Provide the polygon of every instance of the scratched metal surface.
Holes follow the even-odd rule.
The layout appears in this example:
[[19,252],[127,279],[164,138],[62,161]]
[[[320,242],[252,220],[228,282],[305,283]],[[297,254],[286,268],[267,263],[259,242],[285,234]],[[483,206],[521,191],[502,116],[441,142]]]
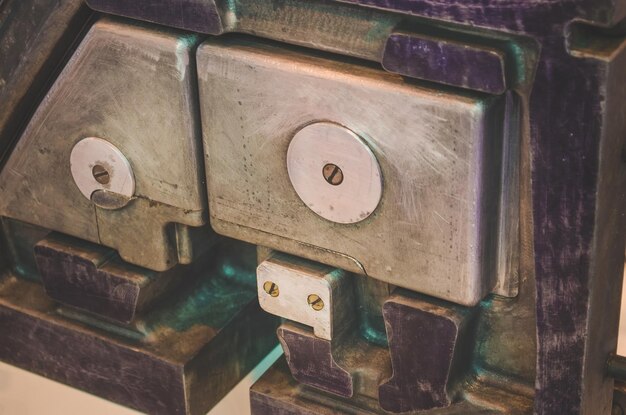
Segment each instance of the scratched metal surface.
[[[465,94],[455,94],[411,86],[383,72],[253,44],[221,44],[209,41],[200,47],[198,55],[204,141],[207,160],[212,225],[218,232],[243,239],[256,230],[256,243],[289,251],[291,244],[309,245],[353,258],[362,267],[349,269],[390,283],[463,304],[474,305],[494,287],[497,202],[499,195],[501,125],[500,106],[497,100]],[[284,157],[293,134],[305,124],[318,120],[330,120],[346,126],[365,138],[380,163],[385,188],[380,205],[370,217],[357,224],[339,225],[320,218],[297,197],[288,178]],[[280,236],[280,245],[270,241],[266,234]],[[318,259],[314,253],[306,253],[313,259]]]
[[[201,184],[202,165],[195,93],[195,69],[191,55],[197,36],[159,29],[151,30],[110,21],[100,21],[92,27],[34,115],[0,175],[0,193],[12,196],[0,198],[0,214],[115,248],[129,262],[157,270],[166,270],[181,261],[177,245],[170,240],[165,228],[170,222],[200,227],[206,223],[206,193]],[[120,149],[132,165],[136,186],[134,198],[123,210],[97,209],[92,202],[81,194],[70,173],[70,154],[74,145],[83,138],[92,136],[106,139]]]

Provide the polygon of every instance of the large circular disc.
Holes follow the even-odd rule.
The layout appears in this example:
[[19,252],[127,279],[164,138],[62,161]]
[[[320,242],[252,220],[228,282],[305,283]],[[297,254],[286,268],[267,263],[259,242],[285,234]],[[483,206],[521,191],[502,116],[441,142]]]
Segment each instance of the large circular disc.
[[133,197],[135,190],[135,179],[129,162],[117,147],[105,140],[95,137],[88,137],[78,142],[72,150],[70,157],[70,167],[73,178],[78,188],[85,197],[91,200],[92,194],[99,190],[105,190],[129,198]]
[[290,143],[287,154],[287,165],[289,177],[296,192],[303,202],[318,215],[332,222],[347,224],[360,222],[370,216],[379,204],[382,194],[382,177],[379,165],[372,151],[360,137],[350,130],[340,125],[327,122],[318,122],[307,126],[298,131]]

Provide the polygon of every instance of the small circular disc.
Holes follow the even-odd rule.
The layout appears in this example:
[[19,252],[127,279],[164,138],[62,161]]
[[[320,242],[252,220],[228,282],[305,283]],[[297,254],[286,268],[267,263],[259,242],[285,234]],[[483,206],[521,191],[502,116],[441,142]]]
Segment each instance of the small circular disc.
[[347,224],[360,222],[370,216],[379,204],[382,194],[382,177],[379,165],[372,151],[360,137],[350,130],[339,125],[327,122],[318,122],[307,126],[296,133],[289,146],[287,154],[287,167],[290,180],[296,192],[303,202],[318,215],[333,222]]
[[91,200],[92,194],[99,190],[105,190],[131,199],[135,192],[135,179],[129,162],[117,147],[105,140],[95,137],[88,137],[78,142],[72,150],[70,157],[70,167],[73,178],[78,188],[85,197]]

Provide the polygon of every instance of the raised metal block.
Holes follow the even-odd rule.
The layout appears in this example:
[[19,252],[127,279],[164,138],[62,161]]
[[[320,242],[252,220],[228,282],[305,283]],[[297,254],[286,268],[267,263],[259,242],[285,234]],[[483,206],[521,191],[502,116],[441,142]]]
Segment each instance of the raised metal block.
[[130,323],[136,315],[145,311],[166,292],[180,283],[186,271],[185,266],[179,265],[167,271],[160,273],[128,264],[121,260],[114,250],[57,234],[53,234],[35,245],[34,252],[40,274],[47,294],[57,301],[121,323]]
[[470,309],[466,309],[441,302],[435,302],[404,292],[395,294],[383,305],[383,312],[387,328],[393,372],[392,376],[379,386],[379,400],[381,408],[392,413],[400,413],[446,407],[450,406],[457,396],[460,382],[470,367],[471,345],[470,324],[475,313]]
[[[203,168],[195,87],[195,71],[192,65],[197,36],[156,28],[150,29],[104,20],[93,25],[31,119],[0,175],[0,210],[0,215],[16,219],[116,249],[125,261],[154,270],[164,271],[179,263],[189,263],[198,253],[191,228],[207,225],[206,198],[202,184]],[[125,185],[133,179],[134,187]],[[111,159],[116,154],[116,163]]]
[[[377,70],[245,41],[209,41],[198,49],[198,69],[206,160],[208,167],[207,182],[212,226],[219,233],[298,255],[434,296],[467,305],[475,304],[494,288],[496,278],[497,232],[501,147],[501,102],[481,95],[457,94],[404,83],[397,77]],[[370,150],[380,167],[383,183],[380,202],[372,213],[362,205],[363,218],[357,223],[337,223],[323,218],[298,196],[290,178],[293,166],[288,166],[288,148],[299,131],[311,124],[320,121],[335,123],[356,134]],[[317,166],[317,179],[321,185],[336,186],[332,183],[323,183],[326,163],[340,166],[341,152],[335,161],[331,158]],[[369,180],[369,171],[350,171],[350,180]],[[329,211],[341,205],[347,196],[339,191],[337,203],[324,207]],[[320,137],[321,151],[332,155],[333,148],[323,148],[325,141]]]
[[219,0],[98,0],[87,0],[86,3],[95,10],[116,15],[152,22],[172,27],[216,35],[221,34],[224,29],[218,6]]
[[318,338],[308,331],[292,324],[283,324],[278,328],[277,332],[293,377],[299,382],[343,397],[352,397],[354,393],[354,379],[353,374],[335,360],[333,353],[333,346],[332,341]]
[[466,41],[460,41],[406,32],[394,32],[387,40],[381,63],[386,70],[403,75],[426,80],[485,92],[493,94],[502,94],[507,90],[506,68],[506,56],[503,50],[490,46],[476,44]]
[[257,266],[257,284],[259,303],[265,311],[302,324],[313,327],[316,336],[330,341],[336,333],[351,325],[354,319],[354,313],[352,276],[348,275],[342,270],[283,254],[276,253]]
[[284,323],[277,329],[277,334],[282,346],[289,369],[293,378],[307,386],[342,397],[358,399],[365,397],[377,400],[379,384],[391,375],[391,365],[387,348],[377,346],[365,341],[356,331],[344,332],[340,338],[329,340],[318,338],[313,332],[302,326],[292,323]]
[[0,360],[149,414],[184,414],[203,415],[222,398],[278,344],[274,334],[278,320],[259,309],[255,291],[255,248],[238,242],[222,241],[215,249],[211,260],[197,269],[185,267],[180,288],[169,291],[168,299],[139,316],[129,325],[121,325],[63,307],[48,297],[40,284],[14,277],[11,271],[2,274],[0,285]]

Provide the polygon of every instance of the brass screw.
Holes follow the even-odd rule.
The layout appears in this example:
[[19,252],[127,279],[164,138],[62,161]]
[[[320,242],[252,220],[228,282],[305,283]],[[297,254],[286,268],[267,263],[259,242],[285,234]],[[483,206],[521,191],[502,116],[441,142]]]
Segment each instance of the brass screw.
[[263,287],[265,292],[271,296],[274,297],[278,297],[279,295],[279,286],[274,283],[270,281],[268,281],[264,283]]
[[99,165],[95,165],[92,170],[92,174],[94,178],[98,183],[103,184],[108,184],[110,180],[110,173],[103,166]]
[[316,311],[321,311],[324,307],[324,303],[322,299],[316,294],[312,294],[308,296],[307,301],[310,306]]
[[329,184],[336,186],[342,183],[344,178],[342,170],[335,164],[329,163],[324,166],[322,172],[325,179]]

